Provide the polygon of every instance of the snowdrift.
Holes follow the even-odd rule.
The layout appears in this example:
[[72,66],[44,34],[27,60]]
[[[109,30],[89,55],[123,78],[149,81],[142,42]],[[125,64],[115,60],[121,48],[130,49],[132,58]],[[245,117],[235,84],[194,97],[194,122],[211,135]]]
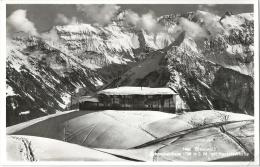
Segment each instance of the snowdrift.
[[202,110],[204,111],[200,111],[187,113],[171,119],[160,120],[149,124],[144,128],[150,131],[150,132],[158,137],[160,137],[176,132],[192,128],[195,128],[199,126],[216,123],[223,123],[227,121],[233,121],[252,120],[253,118],[254,117],[248,115],[242,114],[233,113],[221,111],[211,110]]
[[7,159],[10,161],[109,161],[124,161],[124,159],[118,158],[112,155],[103,152],[73,144],[56,140],[39,137],[29,136],[17,135],[12,135],[7,137]]
[[[225,160],[229,161],[236,160],[242,160],[249,161],[253,160],[254,154],[254,120],[252,116],[221,111],[207,110],[188,113],[178,115],[153,111],[120,111],[108,110],[99,112],[74,114],[78,112],[61,115],[44,120],[24,128],[16,131],[11,127],[7,129],[8,136],[7,145],[9,150],[7,155],[9,160],[25,160],[34,161],[33,157],[25,158],[22,155],[24,150],[19,152],[20,145],[23,143],[23,148],[27,145],[31,147],[32,152],[38,157],[38,160],[83,160],[87,161],[102,160],[123,160],[146,161],[212,161]],[[73,150],[69,152],[65,150]],[[31,149],[26,148],[27,151]]]

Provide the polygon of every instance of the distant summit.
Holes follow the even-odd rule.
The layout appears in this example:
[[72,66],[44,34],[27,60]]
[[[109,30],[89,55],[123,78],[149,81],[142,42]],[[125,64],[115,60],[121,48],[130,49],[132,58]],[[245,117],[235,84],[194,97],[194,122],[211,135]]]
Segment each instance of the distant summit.
[[[10,125],[25,121],[19,117],[19,113],[29,110],[28,120],[44,115],[66,110],[75,107],[71,100],[78,96],[78,90],[85,88],[83,95],[96,92],[103,87],[109,88],[113,85],[124,86],[140,86],[159,87],[170,86],[180,94],[184,103],[188,105],[191,110],[218,109],[253,114],[253,99],[254,35],[254,22],[252,13],[237,14],[233,16],[231,12],[226,12],[224,16],[220,17],[209,12],[201,11],[167,15],[156,18],[157,31],[149,31],[135,25],[126,24],[125,15],[127,11],[119,11],[109,25],[97,25],[81,23],[60,26],[56,26],[44,36],[34,36],[21,32],[13,34],[13,38],[9,38],[7,45],[6,79],[7,91],[6,95],[7,117],[7,124]],[[183,32],[181,40],[177,37]],[[170,45],[175,42],[177,46]],[[182,19],[182,24],[177,22]]]

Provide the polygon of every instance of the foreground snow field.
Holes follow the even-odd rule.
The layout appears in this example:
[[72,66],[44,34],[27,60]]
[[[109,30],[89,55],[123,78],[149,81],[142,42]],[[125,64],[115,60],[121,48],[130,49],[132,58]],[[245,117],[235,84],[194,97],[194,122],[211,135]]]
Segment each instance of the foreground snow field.
[[99,151],[92,149],[69,143],[56,140],[39,137],[31,136],[26,136],[21,135],[17,136],[7,136],[7,159],[10,161],[39,161],[37,160],[46,161],[85,161],[124,161],[124,159],[118,158],[112,155]]
[[[71,112],[48,118],[38,122],[34,123],[27,122],[28,126],[23,125],[23,129],[19,125],[7,128],[7,155],[9,160],[43,161],[48,160],[70,160],[75,161],[82,160],[86,161],[103,160],[120,160],[157,161],[203,161],[226,160],[253,160],[254,150],[254,121],[252,116],[221,111],[207,110],[188,113],[178,115],[153,111],[123,111],[107,110],[89,113],[81,111]],[[35,157],[26,156],[28,151]]]

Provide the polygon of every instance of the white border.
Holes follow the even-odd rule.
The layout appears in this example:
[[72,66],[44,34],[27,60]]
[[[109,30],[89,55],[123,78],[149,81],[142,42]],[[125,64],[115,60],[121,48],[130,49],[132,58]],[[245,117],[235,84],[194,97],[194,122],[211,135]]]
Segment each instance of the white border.
[[259,118],[260,120],[259,113],[259,73],[259,66],[260,62],[259,55],[259,1],[256,1],[258,2],[254,4],[254,65],[255,69],[254,78],[254,87],[255,85],[254,93],[255,91],[254,98],[254,106],[255,122],[254,131],[255,129],[255,161],[259,166],[259,156],[260,158],[259,151]]
[[[0,158],[1,162],[4,162],[6,154],[6,130],[5,125],[6,127],[6,97],[5,99],[6,93],[6,49],[6,26],[0,26],[0,35],[1,33],[0,42],[0,63],[1,73],[1,77],[0,82],[1,80],[0,89],[1,97],[0,104],[1,108],[0,117],[0,141],[2,142],[0,142],[2,146],[0,146]],[[6,25],[6,8],[4,3],[2,2],[0,2],[0,25]]]
[[7,0],[6,4],[257,4],[257,0],[177,0],[179,1],[175,0],[124,0],[126,1],[120,0]]
[[[62,165],[66,166],[77,165],[200,165],[198,166],[207,165],[216,165],[239,166],[244,165],[248,166],[255,165],[259,165],[259,40],[258,5],[258,0],[195,0],[182,0],[178,1],[164,0],[129,0],[125,1],[119,0],[87,0],[89,1],[81,0],[11,0],[7,2],[0,1],[0,26],[0,35],[1,33],[0,50],[1,55],[0,58],[0,64],[2,75],[0,89],[1,97],[0,104],[1,108],[0,123],[0,135],[1,139],[0,146],[1,150],[0,155],[1,164],[4,165]],[[4,39],[6,38],[6,26],[2,26],[6,24],[6,4],[214,4],[218,4],[254,4],[254,28],[255,32],[254,43],[254,49],[255,53],[254,55],[255,71],[254,76],[255,94],[254,98],[255,116],[255,162],[169,162],[110,162],[94,162],[88,161],[84,162],[74,161],[58,161],[26,162],[13,162],[7,161],[5,156],[6,152],[6,110],[5,93],[6,85],[5,87],[6,61],[6,43]]]

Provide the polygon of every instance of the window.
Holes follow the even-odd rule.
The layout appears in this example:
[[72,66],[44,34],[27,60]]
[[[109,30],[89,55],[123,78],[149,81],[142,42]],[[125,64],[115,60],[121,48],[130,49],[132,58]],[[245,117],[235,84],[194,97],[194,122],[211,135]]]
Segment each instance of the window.
[[120,98],[118,96],[114,96],[113,99],[113,103],[115,104],[119,104],[120,102]]

